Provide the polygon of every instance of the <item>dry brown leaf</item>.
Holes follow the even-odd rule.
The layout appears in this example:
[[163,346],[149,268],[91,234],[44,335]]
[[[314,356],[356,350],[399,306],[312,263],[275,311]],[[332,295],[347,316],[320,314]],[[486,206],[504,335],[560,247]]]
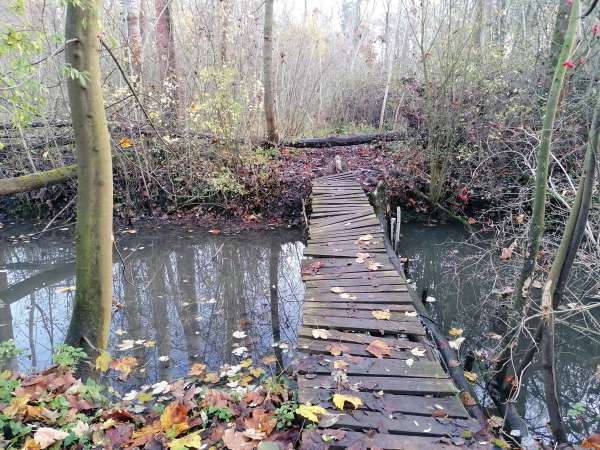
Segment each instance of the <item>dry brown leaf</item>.
[[330,338],[330,333],[328,330],[324,329],[313,329],[312,332],[312,336],[316,339],[322,339],[326,340]]
[[367,347],[367,351],[375,356],[380,359],[384,358],[384,356],[391,356],[391,347],[385,342],[378,339],[374,339],[376,340],[371,341]]
[[334,356],[340,356],[341,354],[349,351],[349,347],[345,345],[337,343],[334,343],[327,346],[328,351]]
[[389,310],[373,310],[375,311],[371,311],[372,316],[379,320],[390,320],[391,318],[391,314]]

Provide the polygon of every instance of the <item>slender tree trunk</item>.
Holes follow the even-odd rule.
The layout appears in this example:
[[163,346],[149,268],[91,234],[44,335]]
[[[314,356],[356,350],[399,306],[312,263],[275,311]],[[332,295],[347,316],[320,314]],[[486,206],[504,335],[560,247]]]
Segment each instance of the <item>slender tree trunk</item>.
[[[534,275],[541,241],[545,225],[545,204],[546,200],[549,157],[552,144],[553,131],[560,95],[563,86],[566,70],[562,63],[571,57],[579,18],[580,0],[573,0],[568,27],[564,38],[561,52],[557,60],[552,83],[546,106],[540,143],[537,154],[537,163],[535,179],[535,188],[533,200],[533,209],[529,227],[529,245],[522,269],[514,291],[515,298],[514,309],[520,313],[526,314],[526,302]],[[506,338],[506,345],[498,359],[498,370],[495,379],[495,383],[499,390],[499,395],[505,399],[509,399],[512,386],[508,380],[512,380],[513,376],[508,376],[508,372],[515,373],[514,366],[511,362],[511,355],[514,345],[518,345],[518,336],[514,330]],[[512,329],[517,330],[518,326],[514,323]],[[518,376],[521,372],[516,372]]]
[[127,14],[126,22],[127,20],[128,44],[129,44],[132,73],[135,79],[139,82],[142,70],[142,41],[139,16],[140,16],[140,4],[139,0],[127,0],[126,4]]
[[157,17],[156,28],[156,34],[159,62],[159,71],[163,88],[167,93],[168,102],[166,109],[166,122],[173,125],[177,118],[177,112],[179,104],[179,87],[177,81],[177,60],[175,52],[174,37],[174,30],[171,12],[171,4],[170,0],[155,0],[155,8]]
[[75,136],[78,166],[78,184],[76,242],[76,292],[73,312],[66,341],[71,345],[82,347],[91,355],[98,349],[105,349],[108,343],[112,303],[112,198],[113,194],[111,150],[107,122],[103,103],[99,54],[100,48],[102,0],[88,0],[78,7],[72,2],[68,3],[66,21],[66,63],[86,76],[84,80],[67,78],[67,83],[72,122]]
[[[269,272],[269,280],[271,323],[273,339],[273,343],[279,343],[281,339],[280,321],[279,314],[279,293],[278,289],[279,277],[279,265],[281,245],[278,241],[272,243],[270,247]],[[274,346],[274,351],[278,364],[278,369],[283,369],[283,356],[281,348],[278,346]]]
[[221,67],[229,67],[229,45],[231,41],[231,17],[233,4],[231,0],[220,0],[220,8],[221,36],[219,50],[219,56]]
[[545,92],[550,88],[554,74],[554,68],[557,66],[569,24],[570,10],[569,1],[565,0],[560,0],[558,3],[558,10],[554,26],[553,34],[551,39],[550,48],[547,59],[545,73],[543,81],[543,88]]
[[477,0],[475,8],[474,26],[473,39],[473,43],[476,48],[480,50],[483,45],[483,30],[484,26],[485,6],[485,0]]
[[264,105],[267,133],[267,140],[271,143],[275,144],[279,141],[279,137],[277,129],[272,75],[273,31],[273,0],[265,0],[265,7],[264,33],[263,40],[263,73],[264,95]]

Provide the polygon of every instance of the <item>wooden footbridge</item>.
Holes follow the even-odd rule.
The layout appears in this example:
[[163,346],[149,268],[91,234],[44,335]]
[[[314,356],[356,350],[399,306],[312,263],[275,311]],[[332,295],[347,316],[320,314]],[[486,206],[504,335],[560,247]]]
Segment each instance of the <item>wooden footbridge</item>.
[[[303,277],[306,287],[302,327],[299,332],[299,348],[305,355],[298,367],[299,402],[323,406],[329,414],[321,415],[318,429],[303,432],[302,448],[368,448],[422,450],[430,449],[489,448],[489,444],[472,437],[481,428],[478,422],[470,417],[457,395],[457,390],[438,360],[437,353],[416,313],[403,276],[396,271],[387,256],[384,244],[385,235],[365,193],[353,174],[348,172],[316,179],[313,183],[312,208],[308,244],[304,251]],[[343,410],[334,404],[334,400],[342,404]]]

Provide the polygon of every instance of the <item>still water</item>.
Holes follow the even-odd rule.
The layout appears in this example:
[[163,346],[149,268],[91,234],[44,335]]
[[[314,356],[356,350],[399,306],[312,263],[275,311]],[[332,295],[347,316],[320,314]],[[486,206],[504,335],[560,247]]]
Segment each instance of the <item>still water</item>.
[[[117,233],[113,267],[114,285],[113,314],[109,351],[115,357],[134,354],[142,366],[128,382],[128,387],[174,379],[185,375],[192,363],[201,362],[214,371],[224,364],[235,364],[242,358],[231,352],[241,346],[248,348],[249,357],[255,360],[272,355],[285,362],[292,356],[299,324],[304,293],[300,270],[303,245],[300,233],[290,230],[248,232],[233,236],[212,235],[205,230],[178,228],[154,227]],[[63,342],[69,323],[74,297],[74,252],[71,229],[58,230],[50,234],[28,236],[25,231],[6,228],[0,236],[0,288],[0,298],[7,304],[0,308],[0,341],[13,338],[19,348],[24,350],[15,363],[23,370],[36,370],[50,366],[53,349]],[[235,331],[245,331],[246,337],[238,340],[232,336]],[[120,350],[131,340],[135,341],[134,350]],[[20,238],[6,239],[17,234]]]
[[[492,240],[469,239],[463,227],[455,224],[439,224],[433,227],[416,224],[403,225],[403,237],[401,241],[401,254],[410,258],[410,277],[414,280],[418,292],[425,291],[436,300],[427,305],[442,330],[448,330],[452,327],[462,328],[466,339],[460,351],[462,359],[470,349],[492,358],[498,348],[498,340],[494,338],[495,332],[500,331],[498,316],[503,290],[514,283],[514,276],[499,259],[500,249]],[[600,430],[600,372],[600,312],[597,308],[594,313],[566,312],[557,326],[556,354],[560,401],[574,440],[580,442],[581,438]],[[518,406],[520,412],[541,436],[547,436],[543,386],[539,368],[529,369],[529,377],[525,380]],[[475,365],[475,372],[486,375],[486,364]],[[584,282],[597,283],[597,277],[589,277],[587,273]]]

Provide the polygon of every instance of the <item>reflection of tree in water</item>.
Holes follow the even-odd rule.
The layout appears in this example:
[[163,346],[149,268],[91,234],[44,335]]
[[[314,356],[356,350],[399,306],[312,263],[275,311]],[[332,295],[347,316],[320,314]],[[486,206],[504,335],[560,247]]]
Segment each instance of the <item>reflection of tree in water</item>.
[[[201,235],[182,232],[161,231],[156,234],[142,233],[119,239],[120,254],[114,257],[114,297],[119,304],[113,316],[110,351],[116,358],[131,354],[143,362],[145,371],[131,380],[130,385],[147,383],[184,375],[193,362],[204,362],[213,370],[225,363],[237,363],[241,359],[231,353],[236,345],[247,346],[254,360],[276,352],[272,346],[274,339],[294,345],[299,324],[303,289],[300,274],[301,247],[294,232],[251,233],[234,237]],[[63,241],[47,246],[50,241],[37,241],[13,245],[11,252],[3,251],[0,267],[8,267],[8,285],[19,288],[10,292],[0,288],[0,293],[10,294],[12,324],[6,328],[13,330],[18,345],[37,357],[37,366],[22,358],[21,363],[28,367],[39,368],[49,364],[52,346],[61,343],[68,325],[73,292],[57,292],[57,287],[74,285],[72,262],[48,269],[48,263],[72,257],[71,247]],[[156,341],[156,347],[148,348],[139,345],[127,352],[120,352],[116,345],[125,339]],[[245,329],[248,337],[242,340],[233,339],[233,331]],[[169,356],[170,362],[161,362],[159,356]],[[271,308],[271,298],[278,298],[278,303]],[[36,264],[45,265],[43,270],[35,270]],[[272,279],[276,282],[276,289],[270,289]],[[15,264],[20,264],[27,269],[17,269]]]
[[[499,292],[505,287],[513,284],[514,277],[510,274],[511,267],[499,264],[498,251],[491,241],[465,242],[466,235],[461,227],[448,224],[433,228],[416,225],[403,225],[404,237],[401,241],[401,254],[411,259],[411,276],[416,282],[418,292],[424,289],[437,300],[428,306],[443,330],[452,327],[464,328],[466,340],[461,350],[461,356],[471,350],[489,349],[491,353],[497,349],[497,341],[485,335],[490,331],[501,332],[503,316]],[[591,313],[570,313],[559,316],[561,325],[557,332],[557,375],[559,382],[559,395],[565,416],[573,405],[581,403],[584,411],[581,419],[570,415],[568,421],[573,437],[578,439],[594,430],[594,421],[600,420],[600,381],[595,375],[596,368],[600,362],[600,328],[598,324],[600,310],[596,309]],[[539,367],[529,369],[518,404],[519,409],[534,429],[543,435],[550,435],[545,427],[546,419],[543,384]],[[592,269],[580,274],[574,273],[570,297],[581,298],[597,287],[598,274],[591,275]]]

